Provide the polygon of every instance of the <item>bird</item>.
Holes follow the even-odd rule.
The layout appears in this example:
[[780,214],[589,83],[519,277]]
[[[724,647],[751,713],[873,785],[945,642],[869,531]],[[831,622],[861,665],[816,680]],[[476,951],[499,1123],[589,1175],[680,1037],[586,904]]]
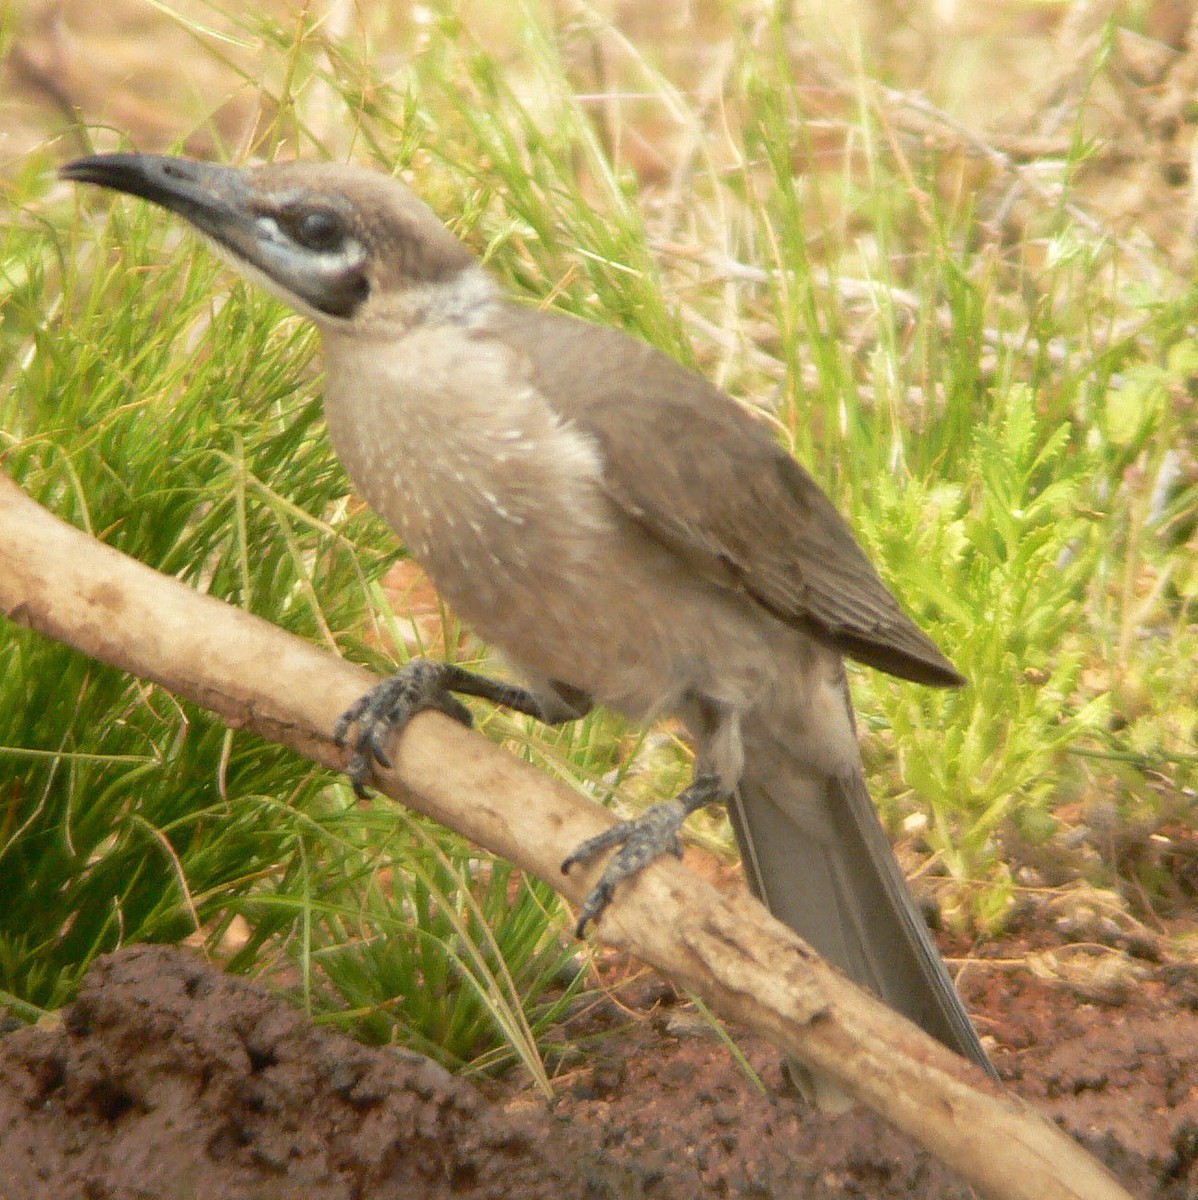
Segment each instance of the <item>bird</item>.
[[[245,167],[123,151],[80,158],[60,168],[61,177],[142,198],[181,217],[239,272],[315,323],[323,342],[325,415],[332,444],[357,492],[385,519],[455,613],[507,658],[522,684],[493,679],[449,663],[418,657],[367,693],[336,724],[355,790],[364,795],[374,764],[390,765],[388,740],[425,708],[470,723],[465,694],[555,723],[578,719],[597,702],[639,721],[677,719],[695,746],[693,780],[677,795],[581,844],[563,864],[564,872],[615,849],[579,912],[578,933],[600,918],[622,884],[663,853],[680,853],[680,832],[689,814],[712,803],[726,803],[750,886],[770,910],[845,974],[993,1076],[992,1066],[902,874],[865,782],[844,660],[848,659],[922,685],[958,688],[966,679],[900,606],[815,478],[748,411],[702,375],[624,331],[516,301],[411,188],[388,174],[358,165],[300,160]],[[840,1107],[834,1090],[799,1072],[800,1087],[824,1107]]]

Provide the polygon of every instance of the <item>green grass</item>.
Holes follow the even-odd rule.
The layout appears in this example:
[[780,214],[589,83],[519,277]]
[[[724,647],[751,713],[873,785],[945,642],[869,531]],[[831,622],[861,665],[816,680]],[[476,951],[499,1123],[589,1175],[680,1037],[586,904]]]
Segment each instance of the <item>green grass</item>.
[[[761,413],[827,486],[912,612],[972,681],[961,693],[939,693],[853,670],[872,789],[892,827],[924,812],[922,847],[943,879],[941,902],[961,927],[1000,930],[1023,874],[1009,847],[1053,848],[1098,809],[1143,829],[1184,817],[1193,786],[1197,727],[1192,399],[1198,370],[1195,292],[1161,265],[1153,280],[1065,203],[1043,201],[1017,247],[992,237],[936,152],[901,149],[867,73],[840,103],[836,153],[827,152],[828,121],[812,122],[780,31],[764,26],[735,35],[718,111],[677,90],[645,56],[622,59],[619,83],[649,99],[627,104],[626,131],[604,123],[573,51],[595,33],[583,23],[557,39],[535,13],[514,11],[502,47],[485,46],[457,16],[438,14],[398,73],[382,78],[372,46],[245,17],[277,115],[263,152],[344,153],[407,172],[424,196],[518,293],[634,332],[706,371]],[[66,1002],[92,957],[125,941],[201,936],[216,954],[235,917],[250,931],[231,963],[289,985],[316,1014],[379,1041],[402,1041],[468,1070],[521,1062],[545,1085],[542,1049],[555,1049],[578,982],[566,921],[551,893],[390,806],[359,807],[339,781],[171,699],[11,626],[0,631],[0,993],[22,1015]],[[354,504],[322,433],[314,335],[277,305],[232,280],[174,224],[139,203],[49,189],[47,153],[17,179],[0,249],[0,451],[4,469],[51,509],[134,557],[383,670],[396,640],[376,583],[397,552],[388,530]],[[557,731],[497,714],[484,727],[554,774],[636,806],[674,791],[689,767],[679,742],[650,746],[610,714]],[[1094,853],[1083,869],[1165,911],[1178,885],[1155,862]],[[662,174],[646,173],[632,154],[638,119],[661,131]],[[310,131],[316,122],[347,131],[334,147]],[[722,823],[698,822],[708,840],[727,839]]]

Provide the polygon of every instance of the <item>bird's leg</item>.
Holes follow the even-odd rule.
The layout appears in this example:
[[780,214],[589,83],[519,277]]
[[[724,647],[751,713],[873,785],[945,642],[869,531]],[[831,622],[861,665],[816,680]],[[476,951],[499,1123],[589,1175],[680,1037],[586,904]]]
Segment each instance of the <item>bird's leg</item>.
[[[469,727],[473,724],[471,714],[454,693],[478,697],[553,724],[579,718],[591,707],[587,695],[566,685],[553,684],[553,697],[542,697],[532,690],[470,672],[457,665],[417,657],[406,664],[395,674],[374,687],[340,716],[333,731],[337,747],[350,746],[347,773],[358,797],[366,797],[366,783],[375,762],[387,768],[393,766],[384,744],[389,734],[401,732],[418,713],[433,708]],[[351,740],[349,731],[356,725],[356,730]]]
[[708,804],[727,801],[730,797],[716,774],[703,774],[697,776],[688,788],[673,799],[656,803],[635,819],[623,821],[578,846],[562,864],[562,872],[567,873],[578,863],[587,861],[615,845],[621,847],[608,864],[599,882],[586,897],[579,914],[575,932],[581,937],[587,925],[602,913],[611,900],[616,886],[621,882],[636,875],[655,859],[666,853],[683,856],[679,832],[688,816]]

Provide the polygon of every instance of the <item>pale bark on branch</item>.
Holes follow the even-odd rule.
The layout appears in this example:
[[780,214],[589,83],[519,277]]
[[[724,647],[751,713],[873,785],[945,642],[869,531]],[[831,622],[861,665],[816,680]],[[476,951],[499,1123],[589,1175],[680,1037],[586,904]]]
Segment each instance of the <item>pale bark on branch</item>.
[[[834,1080],[996,1200],[1130,1200],[1099,1164],[1050,1121],[843,978],[748,895],[724,897],[671,858],[622,887],[596,933],[704,998],[715,1010],[762,1035]],[[8,618],[201,705],[228,722],[333,768],[343,764],[330,736],[336,719],[374,680],[368,673],[266,622],[152,571],[52,516],[0,475],[0,609]],[[593,868],[563,878],[558,866],[579,841],[602,830],[613,820],[605,810],[439,714],[423,714],[413,722],[394,752],[395,769],[377,780],[381,790],[544,879],[577,904],[598,876]]]

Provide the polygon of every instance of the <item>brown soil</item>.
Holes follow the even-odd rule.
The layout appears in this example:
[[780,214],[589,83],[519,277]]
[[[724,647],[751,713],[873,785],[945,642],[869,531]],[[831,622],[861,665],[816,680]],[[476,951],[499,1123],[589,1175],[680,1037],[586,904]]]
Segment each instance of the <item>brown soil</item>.
[[[0,1190],[16,1200],[192,1199],[380,1200],[391,1197],[652,1197],[659,1200],[699,1196],[962,1199],[973,1194],[948,1171],[862,1109],[832,1118],[810,1111],[788,1090],[776,1051],[749,1038],[741,1044],[768,1089],[762,1096],[726,1051],[662,984],[640,985],[639,1020],[614,1005],[588,1018],[604,1049],[579,1072],[561,1077],[552,1105],[512,1081],[488,1085],[488,1097],[416,1055],[368,1048],[320,1028],[261,987],[215,971],[184,950],[134,946],[99,961],[59,1026],[17,1029],[0,1040]],[[963,988],[1009,1084],[1052,1114],[1106,1163],[1136,1196],[1180,1200],[1198,1195],[1198,994],[1193,977],[1161,968],[1114,1004],[1082,1003],[1022,970],[975,969]]]

